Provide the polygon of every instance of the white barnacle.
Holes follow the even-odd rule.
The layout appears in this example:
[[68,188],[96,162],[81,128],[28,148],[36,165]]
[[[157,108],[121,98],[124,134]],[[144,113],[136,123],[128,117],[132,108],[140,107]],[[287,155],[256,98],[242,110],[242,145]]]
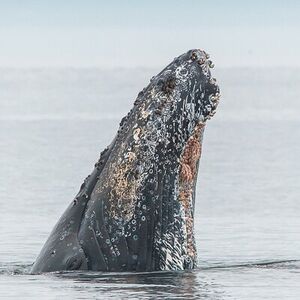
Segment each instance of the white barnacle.
[[141,129],[139,128],[135,128],[137,129],[134,129],[133,133],[133,137],[135,141],[138,141],[139,140],[139,136]]
[[142,120],[143,119],[145,119],[149,116],[150,112],[145,110],[144,109],[141,113]]
[[134,152],[129,152],[125,154],[125,155],[128,160],[129,162],[130,160],[130,162],[134,160],[136,156]]
[[218,94],[214,95],[210,95],[209,97],[209,100],[212,102],[218,102],[220,97],[220,95]]
[[188,71],[186,67],[184,66],[186,65],[181,65],[177,67],[175,71],[176,77],[178,79],[180,79],[184,81],[187,79]]
[[208,112],[210,112],[212,108],[211,105],[206,105],[206,108]]

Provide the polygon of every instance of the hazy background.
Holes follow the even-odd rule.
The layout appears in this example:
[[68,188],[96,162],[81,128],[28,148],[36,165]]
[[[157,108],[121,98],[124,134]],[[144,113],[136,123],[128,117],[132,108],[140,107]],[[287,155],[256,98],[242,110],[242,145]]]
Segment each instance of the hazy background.
[[[299,183],[300,173],[300,84],[299,1],[56,1],[29,1],[0,0],[0,289],[0,299],[190,299],[260,299],[300,299]],[[116,132],[121,118],[129,111],[139,91],[148,84],[150,78],[157,73],[177,55],[197,46],[209,52],[216,66],[212,71],[220,86],[222,97],[215,117],[207,123],[197,186],[195,221],[195,235],[198,251],[198,268],[190,272],[143,274],[78,273],[33,275],[27,273],[54,225],[76,193],[83,180],[91,171],[102,150],[109,144]]]
[[172,58],[188,49],[198,47],[206,49],[212,56],[218,67],[249,66],[300,66],[298,55],[300,48],[300,1],[281,0],[223,1],[219,0],[209,1],[199,1],[157,0],[147,1],[129,0],[125,1],[77,0],[52,1],[38,0],[0,0],[0,66],[27,67],[58,67],[70,66],[75,67],[148,67],[162,66]]

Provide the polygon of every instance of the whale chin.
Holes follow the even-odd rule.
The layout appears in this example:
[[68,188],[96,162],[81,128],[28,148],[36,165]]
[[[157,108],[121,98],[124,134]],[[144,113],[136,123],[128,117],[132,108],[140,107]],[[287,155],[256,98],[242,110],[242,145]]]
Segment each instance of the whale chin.
[[54,228],[32,268],[32,273],[66,270],[128,271],[180,270],[194,268],[197,264],[197,254],[194,235],[194,222],[195,192],[205,124],[215,113],[220,97],[219,90],[215,79],[211,77],[210,69],[212,64],[207,53],[197,48],[179,56],[150,81],[149,85],[139,93],[132,109],[122,120],[116,136],[111,143],[101,154],[92,173],[85,180],[76,196]]

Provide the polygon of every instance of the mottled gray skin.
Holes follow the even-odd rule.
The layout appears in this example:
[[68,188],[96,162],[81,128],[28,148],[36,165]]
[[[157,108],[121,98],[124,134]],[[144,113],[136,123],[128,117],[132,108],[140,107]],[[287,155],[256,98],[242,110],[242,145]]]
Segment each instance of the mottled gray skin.
[[202,138],[205,122],[214,114],[219,98],[219,90],[208,69],[213,65],[204,51],[196,49],[191,50],[177,58],[156,76],[151,79],[150,83],[138,96],[131,111],[121,122],[117,135],[109,147],[103,151],[91,175],[87,177],[76,197],[69,206],[54,228],[32,268],[32,273],[48,272],[63,270],[133,271],[176,270],[189,269],[195,267],[197,260],[193,229],[193,222],[195,190]]

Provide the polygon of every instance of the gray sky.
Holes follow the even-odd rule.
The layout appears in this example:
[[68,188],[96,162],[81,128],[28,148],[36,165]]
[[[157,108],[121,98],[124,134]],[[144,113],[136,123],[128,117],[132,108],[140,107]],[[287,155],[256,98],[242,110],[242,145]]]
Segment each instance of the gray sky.
[[42,0],[0,0],[0,66],[17,67],[62,67],[66,66],[83,67],[147,67],[164,65],[177,55],[191,48],[202,48],[211,54],[214,62],[220,67],[241,66],[300,66],[299,54],[300,50],[300,1],[285,0],[221,1],[180,1],[176,0],[152,1],[125,0],[121,1],[81,0],[48,1]]

